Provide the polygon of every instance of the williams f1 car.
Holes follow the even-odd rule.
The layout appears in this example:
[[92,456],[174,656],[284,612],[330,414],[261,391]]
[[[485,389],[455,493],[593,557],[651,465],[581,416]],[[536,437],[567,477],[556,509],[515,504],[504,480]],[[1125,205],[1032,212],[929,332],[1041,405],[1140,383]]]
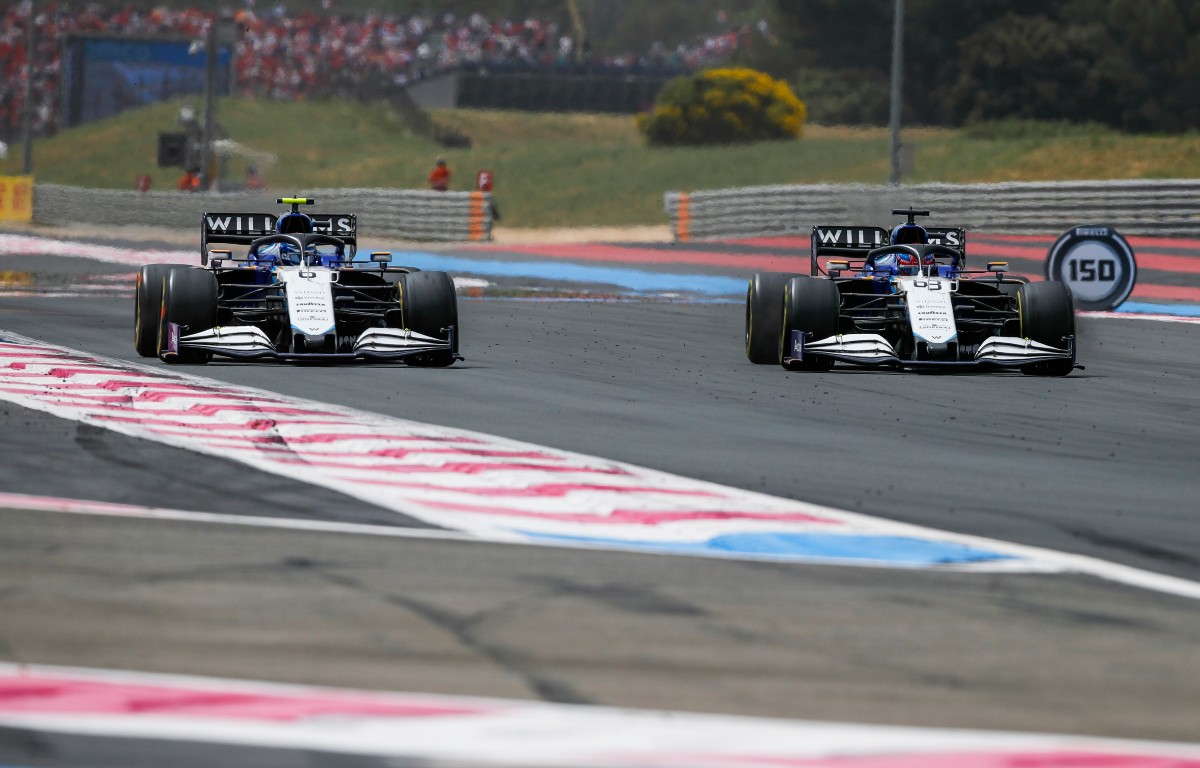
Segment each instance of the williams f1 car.
[[[1062,282],[1036,282],[1008,276],[1006,262],[989,262],[983,270],[967,270],[964,228],[922,228],[914,218],[930,212],[905,209],[892,211],[908,219],[890,232],[878,227],[815,227],[812,232],[810,274],[758,273],[751,280],[747,292],[745,337],[747,357],[754,363],[777,363],[789,370],[827,370],[837,363],[898,368],[976,367],[1017,369],[1028,375],[1064,376],[1077,367],[1073,300],[1068,288]],[[819,257],[832,256],[821,270]]]
[[[207,213],[202,216],[200,266],[147,264],[138,272],[135,299],[135,347],[140,356],[157,356],[169,363],[206,363],[214,356],[239,359],[314,360],[399,360],[415,366],[449,366],[459,359],[457,305],[454,284],[447,273],[390,266],[391,252],[374,252],[368,261],[357,259],[356,216],[344,214],[305,215],[298,207],[315,202],[307,198],[280,198],[292,208],[280,217],[268,213],[238,214]],[[231,248],[212,248],[213,244],[242,246],[237,256]]]

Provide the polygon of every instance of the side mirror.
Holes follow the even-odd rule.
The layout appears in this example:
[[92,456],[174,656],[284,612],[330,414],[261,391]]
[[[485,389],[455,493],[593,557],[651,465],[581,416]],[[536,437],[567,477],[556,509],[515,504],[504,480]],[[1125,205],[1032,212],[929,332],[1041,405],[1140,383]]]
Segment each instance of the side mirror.
[[1007,272],[1009,268],[1008,262],[994,261],[996,262],[988,262],[986,269],[990,272],[1000,273]]
[[206,260],[206,262],[211,260],[214,266],[219,266],[224,260],[228,259],[232,260],[232,251],[229,249],[209,249]]
[[830,277],[838,277],[841,271],[849,270],[849,260],[829,260],[826,264],[827,271]]
[[376,251],[371,253],[371,261],[378,263],[390,263],[393,253],[384,251]]

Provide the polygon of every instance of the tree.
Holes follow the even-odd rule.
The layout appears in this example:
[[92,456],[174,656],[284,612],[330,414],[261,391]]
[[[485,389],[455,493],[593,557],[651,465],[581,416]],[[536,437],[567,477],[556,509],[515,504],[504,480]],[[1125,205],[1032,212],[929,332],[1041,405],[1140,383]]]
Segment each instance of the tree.
[[1102,8],[1110,39],[1110,47],[1098,66],[1099,74],[1109,82],[1113,96],[1111,124],[1131,130],[1161,130],[1176,131],[1200,127],[1200,108],[1196,105],[1195,87],[1200,78],[1200,45],[1196,42],[1200,29],[1200,10],[1195,2],[1184,0],[1112,0]]
[[962,41],[957,80],[946,89],[950,120],[957,123],[1005,119],[1061,120],[1069,116],[1097,118],[1097,104],[1105,88],[1093,74],[1094,64],[1102,54],[1107,37],[1100,23],[1082,23],[1068,27],[1043,16],[1023,16],[1010,14],[983,26]]
[[[1129,130],[1185,130],[1200,126],[1200,32],[1200,2],[1190,0],[907,0],[905,24],[904,121],[956,125],[965,121],[1015,118],[1102,123]],[[773,24],[785,47],[768,58],[750,60],[775,75],[788,77],[809,103],[814,119],[878,123],[886,112],[886,91],[879,86],[889,78],[893,0],[775,0]]]

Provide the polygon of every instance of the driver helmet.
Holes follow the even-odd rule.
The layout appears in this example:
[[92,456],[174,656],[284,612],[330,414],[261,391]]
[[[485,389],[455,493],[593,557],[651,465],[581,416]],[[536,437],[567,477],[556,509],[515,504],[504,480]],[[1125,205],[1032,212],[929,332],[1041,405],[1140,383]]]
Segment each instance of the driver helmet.
[[[920,273],[919,267],[922,261],[927,266],[932,266],[937,264],[936,260],[933,254],[925,253],[923,259],[919,259],[917,255],[906,251],[895,253],[896,258],[895,263],[897,275],[916,275]],[[934,274],[931,270],[930,274]]]
[[895,254],[896,274],[901,275],[915,275],[919,273],[919,259],[915,254],[907,252],[900,252]]
[[285,214],[278,220],[277,227],[278,234],[308,234],[314,231],[312,218],[302,213],[294,212]]
[[891,233],[891,244],[895,245],[902,244],[928,244],[928,234],[924,228],[915,224],[900,224],[893,229]]
[[[897,250],[881,254],[876,257],[871,261],[867,271],[876,274],[910,276],[919,274],[922,260],[918,255],[907,250]],[[936,261],[932,254],[925,254],[923,260],[926,265],[934,265]]]

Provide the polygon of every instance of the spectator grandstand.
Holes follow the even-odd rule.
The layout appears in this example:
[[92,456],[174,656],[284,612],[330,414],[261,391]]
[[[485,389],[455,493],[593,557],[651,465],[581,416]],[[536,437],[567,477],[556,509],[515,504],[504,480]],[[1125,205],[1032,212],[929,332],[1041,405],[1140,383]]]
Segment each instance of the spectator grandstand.
[[[552,19],[494,20],[477,13],[461,18],[452,14],[403,17],[374,13],[356,17],[307,13],[290,15],[279,5],[273,10],[257,13],[246,7],[226,14],[239,29],[234,50],[234,92],[269,99],[300,99],[312,96],[360,98],[459,68],[602,74],[626,73],[679,74],[724,60],[749,41],[749,29],[731,30],[672,46],[657,43],[641,55],[595,55]],[[157,7],[148,11],[93,3],[82,6],[38,1],[34,15],[33,126],[38,135],[52,135],[61,126],[62,42],[67,35],[104,34],[150,38],[203,38],[214,18],[206,10]],[[28,26],[31,4],[26,0],[0,9],[0,141],[11,141],[20,135],[25,107]]]

